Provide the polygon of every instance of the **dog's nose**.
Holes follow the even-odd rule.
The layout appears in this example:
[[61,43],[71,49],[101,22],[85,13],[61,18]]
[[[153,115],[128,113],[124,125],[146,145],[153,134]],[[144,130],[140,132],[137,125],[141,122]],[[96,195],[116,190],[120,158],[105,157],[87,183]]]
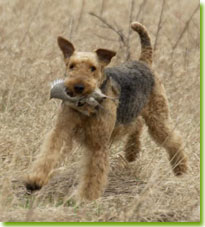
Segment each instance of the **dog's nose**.
[[75,92],[81,94],[82,93],[84,89],[84,85],[82,84],[77,84],[73,86],[75,87],[74,88]]

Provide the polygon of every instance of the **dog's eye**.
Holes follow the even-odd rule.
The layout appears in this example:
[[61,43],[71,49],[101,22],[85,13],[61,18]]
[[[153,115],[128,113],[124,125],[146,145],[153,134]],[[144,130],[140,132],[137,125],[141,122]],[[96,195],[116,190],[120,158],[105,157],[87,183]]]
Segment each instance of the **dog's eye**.
[[90,68],[91,72],[93,72],[97,69],[96,68],[95,66],[91,66]]
[[68,67],[71,69],[73,69],[75,66],[75,64],[72,64]]

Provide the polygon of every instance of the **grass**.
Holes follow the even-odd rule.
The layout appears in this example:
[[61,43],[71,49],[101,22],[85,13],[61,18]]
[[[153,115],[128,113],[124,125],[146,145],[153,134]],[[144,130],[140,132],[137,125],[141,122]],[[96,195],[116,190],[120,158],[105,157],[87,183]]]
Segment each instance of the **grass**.
[[[196,8],[199,2],[192,0],[187,5],[187,0],[175,1],[165,1],[159,25],[159,18],[162,7],[162,1],[149,0],[145,1],[111,0],[102,1],[62,0],[29,1],[23,0],[0,0],[0,82],[0,221],[5,222],[19,221],[100,222],[200,222],[200,51],[200,35],[199,12]],[[129,33],[129,20],[137,20],[145,25],[150,33],[153,44],[157,36],[157,42],[154,57],[153,69],[161,78],[165,86],[170,104],[171,115],[185,142],[186,147],[185,151],[189,161],[189,171],[185,176],[178,178],[174,176],[171,170],[165,150],[154,143],[148,134],[145,126],[142,138],[143,147],[139,157],[135,163],[127,164],[122,157],[123,149],[123,143],[112,145],[110,152],[110,166],[109,183],[103,197],[93,202],[76,205],[69,197],[75,190],[78,183],[80,159],[83,149],[76,146],[72,156],[66,160],[56,169],[50,182],[38,192],[28,196],[22,183],[22,179],[29,169],[38,152],[44,136],[54,124],[59,102],[48,100],[50,82],[58,78],[62,78],[65,70],[62,55],[57,46],[56,38],[60,35],[67,37],[73,41],[78,50],[91,51],[98,47],[109,48],[117,51],[117,55],[111,65],[120,64],[127,56],[127,47],[122,45],[117,34],[102,25],[98,19],[90,15],[90,11],[102,17],[125,34]],[[129,39],[131,59],[137,59],[140,52],[140,44],[136,33],[131,32]]]

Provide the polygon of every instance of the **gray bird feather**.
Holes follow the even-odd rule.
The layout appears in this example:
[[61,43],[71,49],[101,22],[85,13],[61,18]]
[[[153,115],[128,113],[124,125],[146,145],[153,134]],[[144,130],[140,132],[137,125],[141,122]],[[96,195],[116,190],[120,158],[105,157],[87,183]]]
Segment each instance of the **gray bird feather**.
[[115,98],[110,97],[103,94],[101,90],[98,88],[90,94],[86,96],[81,96],[71,97],[66,91],[66,87],[64,83],[64,80],[60,79],[57,80],[55,80],[51,85],[50,96],[51,100],[53,98],[60,99],[64,101],[68,104],[75,104],[77,107],[86,103],[91,106],[95,107],[98,106],[100,101],[107,98],[113,100],[115,100]]
[[64,101],[75,102],[79,101],[79,97],[72,97],[67,94],[65,84],[64,86],[64,81],[62,80],[55,80],[51,85],[50,95],[50,99],[54,98],[63,100]]

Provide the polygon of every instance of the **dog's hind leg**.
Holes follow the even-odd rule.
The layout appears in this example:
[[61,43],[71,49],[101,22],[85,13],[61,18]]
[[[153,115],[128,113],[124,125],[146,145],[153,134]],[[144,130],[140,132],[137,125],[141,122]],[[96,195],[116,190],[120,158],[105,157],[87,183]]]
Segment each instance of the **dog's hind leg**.
[[140,117],[138,117],[135,124],[134,128],[128,136],[127,141],[125,147],[125,156],[126,160],[130,162],[135,161],[137,156],[140,151],[141,147],[141,143],[140,138],[142,132],[143,126],[143,119]]
[[169,112],[168,104],[164,88],[160,81],[156,78],[156,82],[148,104],[143,112],[143,116],[148,127],[149,132],[152,137],[158,144],[162,146],[168,151],[169,157],[170,162],[175,175],[181,175],[187,171],[187,162],[186,158],[184,154],[184,146],[181,137],[175,129],[175,128],[170,117]]

